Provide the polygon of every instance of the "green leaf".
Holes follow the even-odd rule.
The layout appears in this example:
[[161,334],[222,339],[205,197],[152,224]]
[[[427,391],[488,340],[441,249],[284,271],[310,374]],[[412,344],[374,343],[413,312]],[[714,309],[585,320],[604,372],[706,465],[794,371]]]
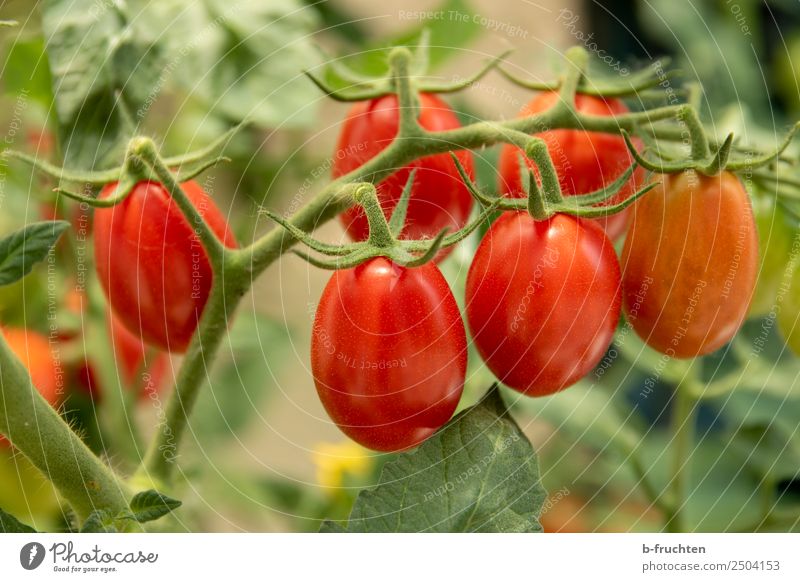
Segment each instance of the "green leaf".
[[101,167],[118,162],[134,129],[126,123],[126,117],[132,118],[147,102],[162,73],[163,63],[159,47],[132,25],[120,3],[98,3],[93,0],[44,0],[41,4],[43,33],[48,40],[46,48],[49,59],[61,142],[66,165],[70,167],[87,168]]
[[50,73],[43,39],[37,37],[17,39],[8,50],[3,73],[3,82],[5,91],[10,94],[29,97],[39,102],[47,108],[51,106],[53,98]]
[[130,510],[121,512],[115,516],[107,510],[99,509],[92,512],[84,523],[81,529],[81,533],[113,533],[126,530],[126,522],[134,521],[139,523],[143,523],[156,520],[164,516],[181,506],[182,502],[168,497],[154,490],[148,490],[135,494],[130,503]]
[[116,527],[118,522],[108,510],[103,509],[99,509],[92,512],[88,517],[81,528],[80,533],[116,533],[120,530]]
[[[377,487],[361,492],[355,502],[346,530],[352,532],[534,532],[542,531],[537,519],[547,494],[541,485],[537,459],[531,444],[508,413],[495,385],[481,402],[457,415],[448,425],[414,451],[403,453],[385,465]],[[323,531],[338,531],[331,525],[323,524]]]
[[65,229],[69,227],[69,223],[64,221],[47,221],[29,224],[23,228],[14,232],[0,240],[0,285],[7,285],[15,282],[27,275],[36,263],[43,260],[57,241]]
[[34,529],[29,526],[22,523],[13,516],[0,509],[0,532],[5,533],[37,533]]
[[141,32],[164,48],[167,64],[160,86],[181,87],[222,117],[234,122],[248,120],[261,126],[302,127],[312,123],[319,91],[298,72],[317,63],[318,57],[309,40],[318,23],[312,10],[304,9],[299,0],[271,0],[267,2],[231,2],[224,0],[163,0],[157,2],[134,0],[130,3],[141,10],[138,19],[148,23],[148,29]]
[[171,498],[154,490],[148,490],[139,493],[134,496],[130,503],[130,507],[133,519],[139,523],[143,523],[155,520],[160,518],[181,506],[182,502]]

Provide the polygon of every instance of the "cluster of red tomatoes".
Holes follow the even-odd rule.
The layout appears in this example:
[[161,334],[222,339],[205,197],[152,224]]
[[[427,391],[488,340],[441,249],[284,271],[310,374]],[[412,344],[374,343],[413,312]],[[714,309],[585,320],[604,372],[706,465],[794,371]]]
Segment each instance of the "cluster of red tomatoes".
[[[674,357],[691,357],[715,351],[731,339],[745,319],[756,279],[758,260],[757,235],[747,193],[735,175],[724,173],[711,177],[687,172],[672,176],[659,176],[660,186],[625,211],[595,221],[562,214],[538,222],[524,212],[507,212],[494,222],[477,249],[466,282],[466,316],[472,338],[484,362],[503,383],[531,397],[552,394],[573,384],[592,370],[608,349],[623,309],[631,325],[650,346]],[[461,397],[467,369],[467,337],[457,302],[436,264],[407,268],[377,257],[351,269],[337,271],[326,286],[317,309],[311,349],[312,371],[321,400],[334,422],[354,440],[375,450],[391,451],[414,447],[449,420]],[[377,186],[378,198],[387,217],[397,204],[411,168],[416,168],[403,238],[433,237],[442,227],[461,228],[468,219],[473,201],[450,156],[442,154],[424,157],[391,175]],[[620,135],[543,128],[538,134],[548,146],[564,195],[584,194],[610,184],[632,164],[632,157]],[[377,154],[397,136],[398,102],[394,95],[356,104],[343,124],[333,177],[344,175]],[[419,123],[427,130],[445,130],[460,126],[449,106],[434,95],[419,95]],[[507,144],[501,152],[499,188],[505,196],[523,196],[518,149]],[[576,109],[590,115],[613,116],[628,111],[621,101],[578,95]],[[365,239],[369,229],[362,209],[354,207],[340,217],[351,238]],[[559,99],[556,93],[542,93],[521,111],[522,116],[545,110]],[[619,202],[643,185],[644,177],[639,170],[609,203]],[[472,154],[463,150],[457,154],[470,176],[473,171]],[[621,263],[612,242],[627,233]]]

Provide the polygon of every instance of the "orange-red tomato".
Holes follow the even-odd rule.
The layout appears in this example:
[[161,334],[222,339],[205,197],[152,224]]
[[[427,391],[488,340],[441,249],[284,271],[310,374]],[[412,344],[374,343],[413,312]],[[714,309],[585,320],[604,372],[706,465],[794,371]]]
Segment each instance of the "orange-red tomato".
[[[564,196],[588,193],[605,187],[618,178],[634,161],[623,139],[620,135],[569,129],[549,130],[544,129],[535,135],[544,140],[556,170]],[[501,151],[499,163],[500,176],[499,185],[500,192],[512,197],[524,197],[519,165],[520,148],[506,144]],[[616,99],[604,99],[592,96],[578,94],[575,100],[575,107],[580,113],[598,116],[612,116],[629,112],[624,103]],[[619,238],[625,231],[631,207],[620,212],[597,220],[612,240]],[[521,110],[520,116],[529,116],[547,110],[558,102],[559,94],[555,92],[545,92],[538,95]],[[641,168],[637,168],[633,175],[618,193],[604,205],[623,201],[642,185],[644,173]],[[533,167],[533,162],[525,157],[528,167]]]
[[673,357],[687,358],[710,353],[723,346],[736,334],[746,317],[755,286],[759,263],[758,236],[748,195],[738,178],[729,172],[710,177],[688,171],[679,174],[660,176],[661,184],[636,205],[622,255],[624,307],[628,320],[644,341],[657,350]]

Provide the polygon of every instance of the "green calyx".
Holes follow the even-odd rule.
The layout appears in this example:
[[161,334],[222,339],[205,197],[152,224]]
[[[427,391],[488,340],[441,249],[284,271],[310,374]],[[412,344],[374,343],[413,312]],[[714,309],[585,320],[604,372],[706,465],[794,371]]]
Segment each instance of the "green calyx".
[[[136,136],[130,140],[122,165],[107,170],[91,171],[75,171],[60,167],[25,153],[13,150],[6,150],[2,153],[4,157],[21,161],[31,166],[42,173],[58,181],[59,185],[54,191],[76,201],[85,203],[92,207],[105,208],[113,206],[123,201],[138,182],[144,180],[163,181],[156,170],[156,166],[178,170],[170,171],[178,184],[192,179],[221,162],[230,161],[227,157],[217,155],[218,150],[222,148],[243,125],[238,125],[223,134],[209,145],[194,152],[179,156],[160,158],[156,145],[151,138],[144,136]],[[99,188],[118,181],[114,194],[104,199],[96,198]],[[87,193],[80,193],[60,184],[80,184]]]
[[[527,211],[535,220],[545,220],[558,213],[587,218],[596,218],[608,216],[620,212],[634,203],[645,194],[657,186],[658,182],[651,183],[638,190],[621,202],[609,205],[598,206],[617,195],[631,177],[636,168],[635,162],[613,182],[605,187],[589,193],[564,197],[549,156],[537,147],[530,147],[528,155],[542,172],[541,186],[535,173],[520,155],[519,162],[521,180],[526,196],[522,198],[513,198],[502,196],[492,196],[482,192],[469,177],[465,169],[456,156],[451,154],[460,175],[473,197],[486,207],[508,211]],[[548,168],[544,173],[540,168]],[[542,158],[546,156],[547,164]]]
[[316,252],[331,258],[322,259],[297,250],[292,251],[315,267],[331,270],[352,268],[370,259],[381,256],[388,258],[398,265],[410,267],[420,266],[434,259],[440,250],[456,244],[468,236],[497,209],[497,203],[489,203],[477,218],[459,230],[451,234],[445,228],[432,239],[412,240],[400,239],[405,222],[416,170],[412,170],[399,200],[388,221],[385,217],[374,185],[370,183],[357,183],[351,185],[354,200],[363,210],[369,223],[369,235],[366,241],[337,245],[322,242],[317,240],[285,219],[269,211],[265,212],[267,216],[283,227],[292,236]]
[[401,95],[404,89],[401,85],[413,86],[413,90],[428,93],[452,93],[466,89],[478,81],[507,57],[511,51],[504,52],[491,59],[471,75],[445,83],[433,81],[426,77],[428,71],[430,34],[426,29],[421,35],[417,44],[413,51],[405,47],[395,47],[389,55],[389,67],[386,75],[382,77],[367,77],[354,71],[338,60],[331,57],[320,50],[325,62],[321,75],[310,70],[304,71],[309,79],[322,91],[332,99],[343,102],[353,102],[370,100],[391,94]]
[[[668,68],[670,58],[662,58],[652,65],[633,72],[626,76],[621,76],[614,78],[603,77],[595,78],[582,74],[576,87],[577,93],[604,98],[623,98],[628,97],[647,98],[652,97],[663,99],[663,94],[656,88],[672,81],[681,75],[680,71]],[[498,71],[508,80],[521,87],[538,91],[561,91],[565,84],[566,76],[551,81],[540,81],[525,79],[510,71],[507,67],[499,66]],[[575,47],[567,51],[566,60],[575,65],[575,60],[570,53]]]

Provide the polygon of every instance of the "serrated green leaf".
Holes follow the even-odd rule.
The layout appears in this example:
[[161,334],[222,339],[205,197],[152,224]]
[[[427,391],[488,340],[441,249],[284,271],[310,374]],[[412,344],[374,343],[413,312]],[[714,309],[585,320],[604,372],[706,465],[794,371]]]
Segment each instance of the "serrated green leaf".
[[[542,531],[537,518],[547,494],[541,485],[537,459],[531,444],[510,416],[503,403],[497,388],[493,387],[481,402],[457,415],[449,424],[414,451],[403,453],[385,465],[377,487],[361,492],[355,502],[346,530],[350,532],[535,532]],[[332,525],[324,525],[325,531],[333,531]]]
[[5,533],[36,533],[36,530],[27,525],[22,523],[13,516],[0,509],[0,532]]
[[154,490],[149,490],[139,493],[134,496],[130,503],[132,518],[139,523],[143,523],[155,520],[160,518],[181,506],[182,502],[171,498]]
[[0,240],[0,285],[6,285],[16,282],[28,274],[35,264],[43,260],[70,223],[63,221],[49,221],[32,223]]
[[117,521],[108,510],[100,509],[92,512],[88,517],[81,528],[80,533],[116,533],[119,531],[117,527]]
[[[318,62],[318,56],[309,41],[317,23],[313,11],[303,9],[298,0],[271,0],[267,2],[247,2],[231,3],[226,0],[162,0],[155,2],[132,0],[130,4],[140,11],[138,18],[149,23],[148,30],[142,32],[162,47],[171,66],[166,69],[161,85],[182,88],[223,118],[235,122],[246,119],[261,126],[301,127],[312,123],[319,91],[298,72]],[[189,42],[194,37],[202,41]]]
[[123,4],[98,3],[93,0],[45,0],[41,3],[42,25],[47,42],[46,48],[49,59],[56,110],[59,122],[59,134],[66,166],[82,168],[103,167],[117,163],[134,130],[125,123],[126,115],[120,107],[127,107],[133,120],[137,111],[145,105],[163,70],[160,47],[155,43],[148,42],[125,13]]

